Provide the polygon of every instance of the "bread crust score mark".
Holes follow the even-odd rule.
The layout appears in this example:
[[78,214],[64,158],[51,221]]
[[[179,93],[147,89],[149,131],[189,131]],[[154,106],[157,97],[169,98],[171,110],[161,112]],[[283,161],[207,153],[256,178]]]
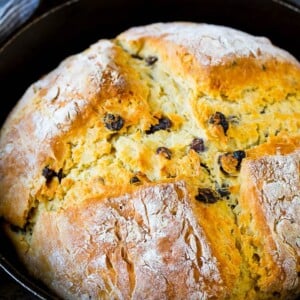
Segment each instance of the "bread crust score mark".
[[[294,299],[299,293],[299,226],[300,64],[288,53],[275,47],[266,38],[257,38],[233,29],[205,24],[167,23],[129,29],[111,41],[101,40],[82,53],[68,58],[55,70],[30,87],[10,115],[1,131],[0,146],[0,215],[6,219],[6,231],[15,244],[20,257],[31,273],[64,298],[171,299]],[[261,242],[267,236],[266,243]]]
[[[265,156],[258,159],[250,160],[245,161],[243,165],[240,204],[241,208],[240,223],[245,228],[251,228],[252,232],[245,232],[242,239],[251,239],[252,251],[258,250],[248,257],[251,264],[261,276],[258,280],[261,281],[261,286],[267,290],[271,285],[279,292],[289,296],[288,291],[292,290],[296,290],[295,294],[299,293],[299,281],[298,274],[300,265],[299,260],[300,249],[297,240],[299,233],[300,226],[299,222],[300,214],[299,206],[300,196],[300,181],[299,170],[300,152],[296,151],[291,154],[285,155],[281,155]],[[250,248],[245,251],[251,251]]]

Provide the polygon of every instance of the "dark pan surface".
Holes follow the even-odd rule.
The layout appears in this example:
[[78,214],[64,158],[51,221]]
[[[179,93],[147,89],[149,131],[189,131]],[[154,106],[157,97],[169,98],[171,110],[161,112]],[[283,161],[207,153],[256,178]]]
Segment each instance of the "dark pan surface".
[[[210,23],[230,26],[257,35],[267,36],[277,45],[287,50],[300,60],[300,8],[291,1],[271,0],[255,0],[249,1],[243,0],[209,0],[205,1],[195,0],[155,0],[151,1],[123,0],[96,1],[88,0],[73,0],[53,10],[27,26],[11,39],[0,51],[0,72],[1,94],[0,126],[4,121],[6,116],[30,84],[55,67],[65,57],[83,50],[93,43],[102,38],[112,38],[122,31],[130,27],[154,22],[173,21],[190,21]],[[17,260],[10,244],[0,232],[0,266],[18,282],[35,296],[40,299],[54,299],[53,295],[40,283],[29,277],[24,269]]]

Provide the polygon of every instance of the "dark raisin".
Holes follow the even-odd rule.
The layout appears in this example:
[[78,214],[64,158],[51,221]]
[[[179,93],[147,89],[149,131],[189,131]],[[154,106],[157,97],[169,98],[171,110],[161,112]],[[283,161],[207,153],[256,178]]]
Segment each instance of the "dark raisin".
[[238,150],[233,152],[233,157],[237,159],[238,161],[237,170],[241,169],[240,168],[241,163],[242,161],[246,156],[245,151],[241,150]]
[[116,131],[120,130],[123,126],[124,125],[124,121],[121,116],[117,115],[115,115],[107,113],[104,117],[104,123],[106,128],[112,131]]
[[204,142],[202,138],[194,138],[191,144],[190,145],[190,149],[191,149],[197,152],[197,153],[204,152],[205,150]]
[[165,130],[169,129],[172,125],[171,120],[165,117],[161,117],[163,118],[160,118],[158,124],[152,125],[151,125],[150,129],[146,131],[146,134],[151,134],[157,131],[161,130]]
[[259,262],[260,260],[260,256],[256,253],[254,253],[252,257],[252,258],[255,262]]
[[281,296],[281,293],[276,291],[272,293],[273,297],[278,298],[282,297]]
[[145,60],[148,66],[153,65],[156,61],[157,63],[158,58],[155,56],[149,56],[145,58]]
[[222,197],[226,197],[230,196],[230,192],[228,187],[226,186],[220,186],[222,187],[218,187],[217,190],[218,194]]
[[63,178],[66,176],[63,173],[62,169],[59,170],[58,173],[51,169],[47,167],[45,167],[42,172],[42,174],[46,179],[46,183],[49,184],[54,177],[57,177],[59,182],[60,184],[62,179]]
[[135,184],[140,183],[140,179],[136,176],[134,176],[130,178],[130,184]]
[[228,206],[233,210],[235,209],[237,205],[236,204],[232,204]]
[[49,183],[52,179],[53,177],[57,176],[57,173],[53,170],[47,167],[45,167],[42,172],[42,174],[45,178],[46,179],[46,183]]
[[60,184],[62,179],[63,178],[65,177],[65,173],[64,175],[62,170],[61,168],[57,174],[57,176],[58,178]]
[[260,114],[265,114],[267,107],[265,106],[260,110]]
[[218,195],[212,190],[208,188],[200,188],[198,189],[198,193],[195,197],[196,200],[205,203],[210,203],[208,204],[216,203],[219,199]]
[[163,155],[165,158],[170,160],[171,158],[172,153],[171,152],[168,148],[164,147],[158,147],[156,151],[156,154]]
[[137,54],[132,54],[131,57],[135,59],[142,60],[143,58]]
[[228,175],[235,175],[240,169],[241,163],[243,159],[246,155],[244,151],[240,150],[237,151],[232,152],[230,152],[220,155],[218,159],[218,162],[220,166],[221,171]]
[[225,115],[220,112],[217,112],[210,116],[208,123],[216,125],[221,125],[223,129],[225,135],[226,135],[228,130],[229,126],[228,122],[225,116]]

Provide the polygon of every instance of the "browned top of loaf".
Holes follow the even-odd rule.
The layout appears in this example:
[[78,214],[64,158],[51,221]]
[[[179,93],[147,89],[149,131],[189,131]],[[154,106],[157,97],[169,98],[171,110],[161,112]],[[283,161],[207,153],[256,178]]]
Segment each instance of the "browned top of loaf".
[[121,34],[118,39],[125,48],[129,46],[138,53],[144,48],[148,47],[154,49],[154,53],[158,53],[170,66],[174,73],[184,77],[186,81],[196,81],[197,87],[197,92],[204,93],[217,97],[222,95],[232,101],[239,98],[245,87],[258,86],[264,91],[268,90],[277,99],[284,97],[289,88],[299,86],[299,82],[294,82],[293,78],[299,77],[299,62],[287,52],[274,46],[266,37],[256,37],[240,31],[226,27],[182,22],[176,23],[159,23],[146,26],[133,28]]
[[[288,298],[288,291],[294,290],[295,296],[299,291],[300,249],[299,245],[300,219],[300,153],[299,149],[287,154],[284,148],[282,152],[280,145],[269,145],[269,149],[273,149],[276,153],[263,153],[267,147],[259,147],[261,156],[257,157],[248,158],[243,162],[241,172],[241,191],[239,204],[241,208],[240,223],[245,230],[243,238],[245,240],[252,234],[252,242],[253,246],[261,250],[258,254],[260,259],[251,263],[253,272],[257,272],[262,275],[258,280],[263,289],[274,289],[281,293],[283,297]],[[249,257],[253,256],[248,253]]]
[[[55,287],[61,296],[81,297],[88,293],[92,299],[110,299],[114,298],[131,299],[161,299],[174,298],[185,299],[189,298],[218,299],[223,298],[229,294],[229,289],[225,288],[219,266],[203,230],[198,224],[191,207],[188,192],[183,182],[178,182],[144,187],[131,194],[126,194],[116,198],[109,198],[102,201],[96,199],[83,202],[76,208],[55,213],[44,212],[39,216],[26,263],[33,267],[36,278],[43,278],[50,286]],[[86,279],[82,280],[84,275]]]
[[[144,95],[142,88],[138,87],[138,79],[135,83],[135,73],[130,73],[130,68],[125,69],[120,62],[122,56],[121,49],[109,41],[102,40],[83,53],[69,58],[62,62],[58,68],[31,86],[11,113],[2,129],[0,144],[1,151],[0,168],[1,179],[0,184],[1,195],[0,208],[0,213],[12,223],[17,225],[23,226],[30,210],[35,205],[34,200],[35,196],[45,184],[45,179],[42,175],[43,168],[49,164],[56,171],[63,167],[63,159],[67,155],[65,141],[77,135],[84,131],[89,122],[94,120],[106,107],[105,100],[118,96],[124,100],[130,96],[141,100],[140,107],[135,111],[138,118],[138,109],[142,109]],[[130,115],[126,120],[130,124]],[[129,94],[133,89],[134,95]],[[104,132],[103,137],[109,133]],[[99,118],[98,123],[102,120]]]
[[[64,141],[66,136],[78,135],[96,115],[108,109],[113,110],[106,99],[120,97],[120,106],[130,97],[137,98],[140,104],[136,106],[134,114],[126,113],[127,125],[135,124],[141,119],[148,126],[153,120],[153,116],[142,109],[146,106],[147,89],[140,84],[138,74],[128,66],[123,64],[126,53],[112,41],[100,41],[85,52],[67,59],[55,70],[31,86],[13,111],[1,131],[0,147],[1,151],[0,170],[1,177],[0,184],[1,193],[0,214],[14,224],[23,226],[30,209],[35,205],[34,201],[35,195],[46,182],[41,173],[44,167],[52,161],[52,166],[57,171],[61,168],[65,150]],[[171,66],[171,70],[186,80],[196,81],[195,93],[207,93],[211,95],[225,95],[229,99],[234,99],[234,95],[240,94],[244,87],[256,84],[264,93],[271,86],[268,96],[273,97],[273,101],[299,88],[299,65],[294,58],[284,51],[274,47],[266,38],[257,38],[232,29],[202,24],[172,23],[170,24],[157,24],[129,30],[118,37],[118,43],[124,44],[131,43],[138,49],[144,44],[149,44],[164,61]]]
[[[268,96],[273,102],[279,101],[289,93],[299,90],[300,74],[299,65],[294,58],[282,50],[275,47],[265,38],[257,38],[232,29],[203,24],[174,23],[170,24],[157,24],[129,30],[118,37],[117,42],[102,40],[83,53],[67,59],[55,70],[31,86],[11,114],[1,132],[0,187],[1,191],[0,214],[12,223],[20,226],[24,225],[31,208],[35,206],[35,195],[40,192],[45,184],[45,179],[41,174],[44,167],[50,165],[57,173],[63,166],[63,159],[67,155],[66,140],[71,141],[73,136],[78,136],[106,110],[121,112],[126,121],[126,127],[139,124],[140,128],[148,128],[156,120],[148,109],[147,100],[148,90],[141,82],[138,73],[126,63],[128,55],[118,44],[125,48],[132,47],[138,50],[147,45],[156,52],[160,59],[170,66],[172,72],[193,85],[195,94],[206,94],[217,97],[225,97],[229,101],[240,97],[245,87],[258,86],[260,96],[268,90]],[[195,107],[195,113],[201,126],[206,126],[203,117],[204,113],[197,112]],[[133,98],[135,102],[132,111],[127,111],[126,106]],[[106,138],[110,134],[99,125],[102,132],[99,138]],[[222,139],[217,131],[217,140]],[[117,189],[125,190],[120,185]]]
[[[273,231],[268,227],[277,222],[278,216],[270,216],[271,206],[255,187],[269,177],[278,185],[285,173],[261,174],[267,164],[275,173],[277,160],[266,156],[282,155],[281,162],[300,149],[300,67],[298,62],[286,52],[275,47],[266,38],[257,38],[233,29],[203,24],[173,23],[169,24],[155,24],[129,30],[111,41],[101,40],[82,53],[68,58],[53,71],[31,86],[10,115],[1,131],[0,144],[0,213],[9,223],[24,229],[12,234],[23,260],[35,275],[53,287],[60,295],[74,297],[93,292],[105,296],[124,294],[128,299],[134,292],[136,299],[149,290],[147,284],[151,283],[152,292],[156,298],[178,295],[183,298],[221,298],[243,296],[250,299],[259,294],[268,298],[271,292],[277,294],[275,279],[270,281],[269,270],[292,277],[299,271],[299,261],[287,272],[288,255],[271,260],[262,256],[262,264],[257,263],[255,249],[265,249],[254,237],[256,231],[262,236],[271,232],[266,248],[272,254],[286,248],[282,246],[283,240],[292,238],[285,232]],[[117,129],[110,130],[104,120],[108,113],[122,120]],[[150,133],[163,117],[169,120],[171,128]],[[253,199],[262,201],[253,205],[257,214],[252,218],[251,207],[247,201],[248,186]],[[281,278],[286,290],[294,292],[300,284]],[[198,194],[203,190],[213,194],[213,203],[205,203]],[[287,214],[295,217],[275,196],[271,200]],[[244,206],[239,223],[236,219],[239,199]],[[231,154],[235,151],[247,157],[242,163]],[[158,261],[149,256],[149,250],[157,251]],[[94,242],[93,238],[102,234],[105,230],[104,240]],[[130,230],[139,231],[143,236],[127,234]],[[203,145],[191,147],[196,137],[196,144],[202,139]],[[298,181],[296,191],[288,190],[291,195],[299,193]],[[299,203],[291,205],[298,214]],[[290,261],[300,256],[295,252]],[[138,284],[140,273],[144,280]],[[156,214],[148,215],[154,209]]]

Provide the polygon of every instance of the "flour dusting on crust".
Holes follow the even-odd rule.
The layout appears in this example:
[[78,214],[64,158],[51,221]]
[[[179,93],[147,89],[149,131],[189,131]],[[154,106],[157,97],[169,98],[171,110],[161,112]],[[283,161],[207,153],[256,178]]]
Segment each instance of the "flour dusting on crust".
[[[70,212],[66,211],[55,214],[44,213],[41,217],[41,221],[33,236],[33,248],[36,253],[29,253],[27,264],[36,264],[40,260],[46,260],[49,267],[58,273],[53,277],[48,277],[49,284],[56,285],[62,295],[68,296],[71,289],[79,297],[83,294],[89,294],[92,299],[96,299],[101,291],[104,298],[137,299],[145,298],[150,299],[199,299],[224,298],[227,292],[224,288],[222,279],[217,261],[213,254],[206,237],[193,214],[186,186],[183,182],[177,182],[142,188],[133,194],[109,199],[102,202],[98,200],[87,203]],[[88,277],[82,284],[82,288],[75,292],[75,287],[68,285],[68,270],[72,270],[74,281],[80,281],[83,273]],[[46,233],[48,227],[59,238],[49,240]],[[37,276],[46,270],[36,269]]]
[[126,40],[135,40],[140,38],[151,37],[173,42],[177,45],[184,47],[197,58],[198,62],[203,65],[217,65],[221,63],[225,57],[250,57],[248,56],[267,58],[273,57],[285,61],[289,61],[293,63],[297,63],[296,59],[287,52],[274,46],[267,38],[261,37],[255,37],[249,34],[231,28],[206,24],[196,24],[181,22],[173,23],[158,23],[142,27],[132,28],[119,36]]

